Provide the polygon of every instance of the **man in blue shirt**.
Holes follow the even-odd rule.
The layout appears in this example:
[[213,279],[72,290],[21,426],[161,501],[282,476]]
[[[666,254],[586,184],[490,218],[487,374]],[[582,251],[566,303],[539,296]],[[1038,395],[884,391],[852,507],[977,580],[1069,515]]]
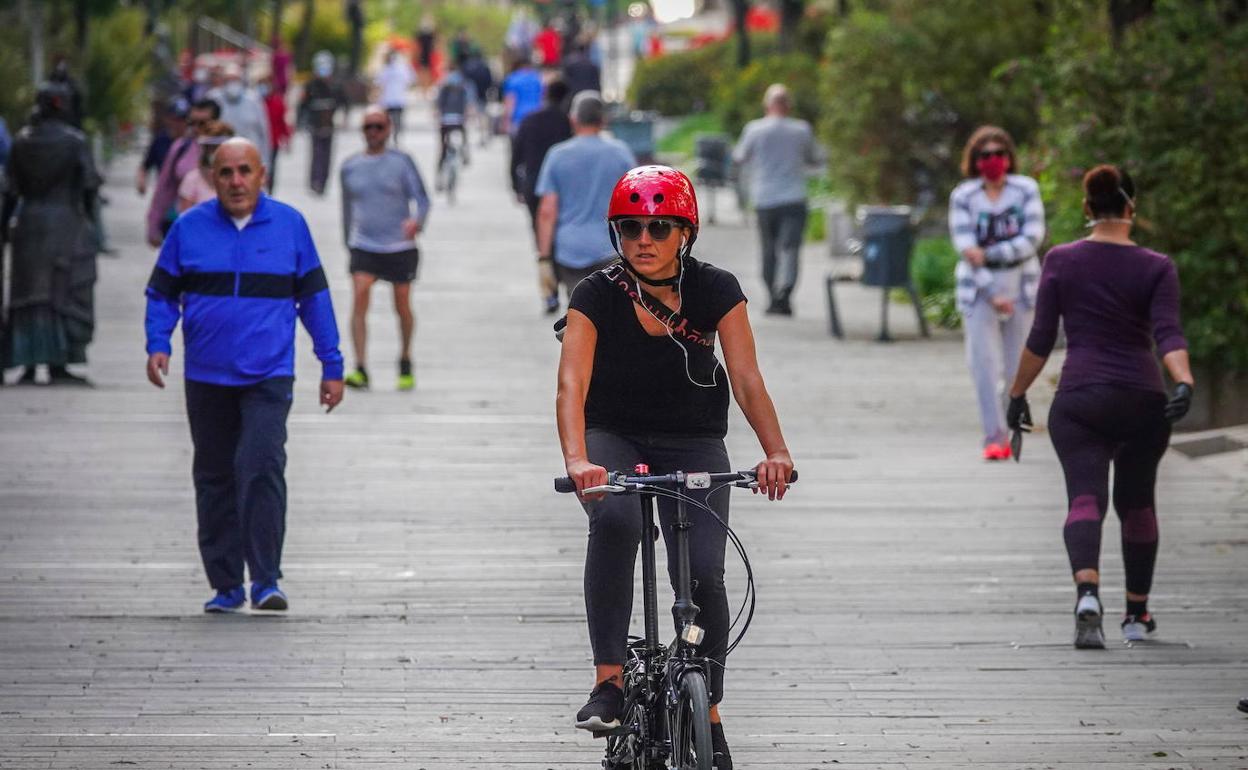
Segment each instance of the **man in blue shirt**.
[[569,295],[580,280],[614,260],[616,253],[610,239],[606,218],[611,195],[617,181],[637,164],[632,151],[619,140],[601,136],[605,115],[604,105],[597,91],[581,91],[572,101],[570,115],[574,136],[553,146],[543,160],[535,191],[540,198],[537,222],[538,263],[548,283],[551,271]]
[[306,222],[296,210],[261,193],[266,173],[255,145],[239,137],[222,144],[214,154],[212,174],[218,197],[187,210],[171,227],[146,290],[147,377],[155,386],[163,388],[171,353],[170,337],[180,318],[183,326],[186,402],[194,447],[193,476],[196,492],[199,546],[209,583],[218,593],[204,605],[205,612],[235,612],[245,604],[244,563],[250,575],[252,609],[287,610],[287,598],[278,586],[286,509],[285,460],[286,421],[293,394],[295,316],[311,334],[322,371],[319,400],[329,412],[343,399],[343,363],[328,285]]

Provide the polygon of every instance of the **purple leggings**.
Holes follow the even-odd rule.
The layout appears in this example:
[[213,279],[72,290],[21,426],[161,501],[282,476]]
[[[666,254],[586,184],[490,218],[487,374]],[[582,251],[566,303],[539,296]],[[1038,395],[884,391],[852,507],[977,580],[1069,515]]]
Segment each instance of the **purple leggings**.
[[1157,467],[1169,444],[1170,426],[1163,413],[1165,397],[1161,392],[1111,385],[1092,385],[1058,393],[1049,414],[1049,430],[1064,471],[1070,508],[1063,531],[1072,571],[1099,568],[1102,525],[1110,502],[1109,481],[1111,463],[1113,468],[1112,502],[1121,522],[1122,546],[1127,592],[1146,596],[1150,592],[1158,545],[1158,530],[1154,496]]

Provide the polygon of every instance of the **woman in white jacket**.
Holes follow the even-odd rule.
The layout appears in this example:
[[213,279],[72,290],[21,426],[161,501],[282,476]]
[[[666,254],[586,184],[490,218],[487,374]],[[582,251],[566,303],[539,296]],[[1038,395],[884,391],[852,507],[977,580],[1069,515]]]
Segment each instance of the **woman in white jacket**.
[[951,192],[949,207],[949,223],[953,244],[961,256],[956,272],[958,310],[962,314],[968,364],[975,387],[983,433],[983,459],[1002,460],[1011,457],[1005,415],[1005,389],[1013,380],[1031,323],[1040,267],[1036,252],[1045,235],[1044,211],[1037,183],[1032,178],[1011,172],[1017,168],[1015,145],[1006,130],[993,126],[981,126],[972,135],[964,147],[961,168],[966,179]]

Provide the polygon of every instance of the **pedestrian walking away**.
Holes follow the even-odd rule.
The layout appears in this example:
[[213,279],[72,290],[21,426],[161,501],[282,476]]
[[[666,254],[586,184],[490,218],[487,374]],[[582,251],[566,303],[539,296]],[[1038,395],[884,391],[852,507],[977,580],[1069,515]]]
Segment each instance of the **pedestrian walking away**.
[[542,164],[534,191],[540,198],[537,229],[538,262],[544,288],[549,290],[558,282],[569,296],[581,280],[614,260],[616,253],[606,228],[602,226],[612,191],[617,181],[637,164],[630,149],[620,141],[601,135],[606,112],[604,104],[597,92],[585,91],[573,98],[570,115],[574,137],[551,147]]
[[[723,440],[727,431],[729,385],[759,440],[766,458],[757,465],[759,490],[773,500],[783,498],[793,465],[758,365],[744,296],[734,275],[692,257],[699,226],[695,189],[685,174],[665,166],[645,166],[629,171],[611,191],[608,215],[610,240],[619,248],[620,260],[580,282],[572,294],[562,343],[556,407],[559,433],[567,471],[579,491],[607,483],[608,470],[631,469],[642,462],[658,475],[680,469],[721,472],[731,468]],[[642,533],[638,498],[591,495],[582,497],[590,528],[583,585],[595,668],[595,685],[587,705],[577,714],[576,727],[602,732],[618,726],[624,703],[621,680],[632,607],[634,565]],[[732,768],[718,707],[724,696],[724,669],[730,622],[724,579],[726,531],[695,516],[689,535],[689,558],[698,625],[706,630],[701,648],[714,664],[708,669],[715,768]],[[659,505],[672,581],[677,580],[671,533],[675,506],[665,499]],[[727,523],[729,496],[686,490]],[[726,372],[714,353],[717,338],[726,364]]]
[[1025,338],[1032,321],[1040,267],[1036,252],[1045,237],[1045,214],[1037,182],[1013,171],[1018,168],[1013,138],[1001,128],[984,125],[974,132],[964,147],[960,169],[967,178],[951,192],[948,212],[952,243],[961,256],[955,272],[957,307],[962,317],[967,361],[974,385],[983,434],[982,455],[986,461],[1005,460],[1011,457],[1005,420],[1005,389],[1014,379]]
[[35,383],[37,365],[47,365],[51,384],[89,385],[87,378],[69,372],[67,364],[86,364],[86,348],[93,338],[95,325],[94,293],[98,244],[92,212],[101,181],[84,134],[70,125],[72,93],[62,82],[47,81],[38,88],[31,122],[16,134],[7,166],[8,182],[0,209],[0,245],[12,242],[7,324],[0,340],[0,368],[25,367],[18,382]]
[[413,390],[415,382],[410,350],[415,325],[410,296],[410,287],[417,274],[420,255],[415,239],[425,226],[431,205],[423,180],[413,159],[407,153],[386,146],[392,127],[386,110],[378,105],[365,110],[363,128],[366,150],[348,158],[341,167],[343,239],[350,252],[350,269],[353,286],[351,330],[357,367],[345,379],[350,388],[368,388],[370,381],[366,366],[367,317],[372,287],[378,279],[392,283],[401,341],[398,365],[398,391]]
[[220,120],[220,105],[209,99],[203,99],[192,106],[188,116],[186,133],[174,142],[163,163],[149,202],[146,218],[148,244],[158,248],[179,212],[177,206],[178,191],[187,175],[199,172],[200,151],[197,141],[201,128],[210,122]]
[[205,613],[235,612],[245,605],[244,564],[251,579],[250,604],[256,610],[287,610],[288,600],[278,583],[286,524],[286,422],[293,398],[295,321],[297,317],[312,336],[315,353],[321,364],[320,402],[329,412],[343,399],[343,366],[329,289],[306,221],[295,209],[262,194],[265,173],[259,148],[242,137],[222,143],[213,156],[213,174],[218,198],[193,207],[175,222],[161,250],[146,290],[147,379],[164,389],[172,350],[170,337],[182,320],[186,406],[194,449],[192,474],[196,495],[199,551],[214,595],[204,606]]
[[[1179,318],[1179,278],[1171,258],[1138,246],[1131,238],[1137,193],[1131,176],[1113,166],[1101,164],[1084,175],[1084,209],[1093,227],[1087,239],[1053,248],[1045,257],[1034,321],[1011,389],[1007,420],[1011,429],[1026,430],[1032,422],[1026,392],[1040,373],[1056,341],[1059,319],[1067,332],[1068,352],[1049,418],[1049,430],[1066,478],[1068,511],[1063,533],[1077,591],[1075,647],[1104,648],[1099,565],[1102,526],[1111,500],[1120,520],[1127,604],[1121,625],[1124,641],[1142,641],[1157,628],[1147,605],[1159,543],[1155,490],[1158,464],[1167,449],[1172,423],[1183,417],[1190,407],[1194,384]],[[1157,355],[1176,384],[1168,400]],[[1110,465],[1114,468],[1112,496],[1109,487]]]
[[514,136],[524,118],[541,107],[543,89],[542,76],[528,59],[523,59],[516,63],[515,69],[503,79],[502,90],[504,105],[504,129],[510,136]]
[[415,81],[415,75],[409,62],[395,50],[391,50],[386,53],[384,65],[375,82],[380,92],[379,102],[389,115],[393,142],[397,146],[400,140],[403,126],[402,120],[408,97],[408,90]]
[[749,166],[750,182],[748,186],[758,222],[762,255],[762,276],[770,298],[767,313],[792,316],[791,297],[798,278],[800,255],[808,212],[806,182],[808,175],[822,164],[822,155],[808,122],[790,116],[792,100],[787,88],[781,84],[772,84],[764,95],[765,116],[746,125],[733,152],[734,163]]
[[[565,105],[569,87],[561,80],[555,79],[546,84],[544,108],[525,116],[512,143],[511,162],[511,178],[513,191],[528,210],[535,239],[537,234],[538,210],[541,198],[536,191],[537,180],[543,162],[551,147],[572,137],[572,130]],[[553,270],[541,271],[548,278],[542,282],[541,289],[546,311],[552,313],[558,310],[559,302],[557,281],[548,279],[553,275]]]
[[314,77],[306,84],[299,108],[300,122],[308,127],[312,146],[309,173],[309,188],[317,195],[324,194],[330,171],[335,125],[335,113],[346,106],[346,98],[341,86],[334,78],[334,68],[333,55],[327,51],[320,51],[314,56],[313,67]]

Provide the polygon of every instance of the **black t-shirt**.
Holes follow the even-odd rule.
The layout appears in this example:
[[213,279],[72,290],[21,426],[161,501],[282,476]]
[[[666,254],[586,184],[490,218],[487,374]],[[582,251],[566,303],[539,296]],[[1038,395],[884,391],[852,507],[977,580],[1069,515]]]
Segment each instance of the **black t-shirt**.
[[[577,284],[568,306],[584,314],[594,325],[598,334],[591,380],[585,407],[586,427],[631,434],[656,434],[722,438],[726,435],[729,392],[728,376],[714,354],[715,332],[722,317],[746,299],[736,278],[729,272],[689,258],[686,262],[681,288],[683,322],[669,335],[652,336],[643,328],[634,310],[635,303],[608,271],[599,271]],[[627,272],[619,271],[618,279],[633,293],[638,288]],[[659,306],[657,315],[667,317]]]

